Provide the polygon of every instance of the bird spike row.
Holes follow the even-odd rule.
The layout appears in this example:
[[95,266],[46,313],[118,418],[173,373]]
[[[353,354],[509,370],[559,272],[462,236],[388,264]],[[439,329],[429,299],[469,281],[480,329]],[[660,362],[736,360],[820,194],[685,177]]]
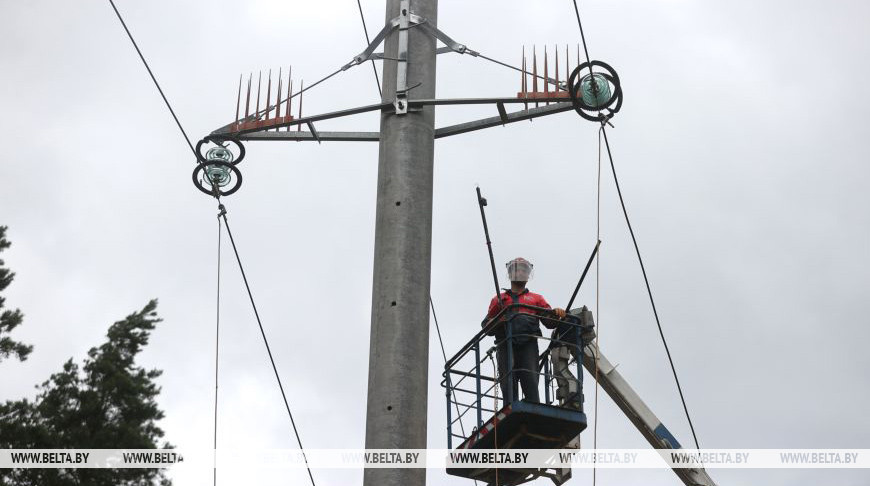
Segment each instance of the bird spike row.
[[[301,120],[302,116],[302,98],[300,94],[298,116]],[[300,81],[300,92],[301,94],[304,90],[304,79]],[[301,124],[297,126],[297,132],[301,131]]]
[[[538,93],[538,83],[537,64],[536,51],[536,47],[537,46],[533,45],[533,80],[532,78],[533,84],[533,93]],[[536,101],[535,105],[536,109],[538,107],[538,103]]]
[[[251,72],[247,81],[245,102],[244,117],[241,117],[241,98],[243,77],[241,74],[237,92],[236,115],[234,127],[236,131],[258,129],[273,130],[277,131],[283,126],[297,119],[291,115],[292,98],[296,96],[293,92],[292,67],[289,68],[286,80],[287,86],[287,97],[282,99],[282,93],[284,85],[283,78],[283,68],[279,68],[277,83],[277,95],[274,100],[274,104],[270,104],[272,88],[272,69],[269,70],[266,85],[265,107],[261,112],[260,105],[262,82],[262,71],[258,74],[257,92],[253,114],[251,111],[252,99],[253,76]],[[302,92],[298,93],[299,103],[298,118],[302,117]],[[281,116],[282,104],[287,104],[284,108],[284,116]],[[288,125],[285,130],[291,130]]]
[[[527,81],[526,70],[527,62],[526,64],[525,46],[523,46],[522,56],[522,60],[521,67],[522,65],[521,76],[521,92],[517,95],[522,99],[528,98],[526,95],[527,91]],[[526,111],[528,111],[528,102],[525,102],[524,105]]]
[[[553,78],[549,73],[549,55],[546,45],[544,48],[543,75],[538,75],[537,64],[537,56],[536,47],[533,46],[531,68],[531,72],[527,70],[528,62],[524,45],[522,52],[521,85],[516,97],[523,99],[534,100],[536,108],[542,102],[548,105],[554,99],[559,100],[567,97],[567,81],[572,70],[570,65],[568,44],[565,48],[564,75],[564,82],[560,80],[560,67],[558,46],[555,46]],[[538,79],[543,83],[543,90],[539,92]],[[532,79],[530,92],[528,79],[530,75]],[[528,110],[528,103],[525,103],[525,109]],[[577,66],[581,62],[578,57]]]
[[261,70],[258,75],[257,93],[256,100],[256,109],[255,113],[259,115],[260,111],[260,99],[261,95],[262,75],[262,70]]
[[550,84],[547,80],[549,79],[548,68],[548,58],[547,47],[545,44],[544,49],[544,88],[545,97],[549,96],[549,84]]

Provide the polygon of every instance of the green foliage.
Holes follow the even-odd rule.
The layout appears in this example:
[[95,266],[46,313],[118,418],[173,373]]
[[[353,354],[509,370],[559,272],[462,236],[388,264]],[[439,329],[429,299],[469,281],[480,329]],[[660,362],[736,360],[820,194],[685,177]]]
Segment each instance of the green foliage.
[[[38,387],[39,392],[34,402],[27,399],[0,404],[0,448],[45,449],[77,448],[82,449],[155,449],[164,434],[156,422],[164,416],[154,400],[161,390],[153,381],[162,374],[159,370],[146,370],[135,363],[136,355],[147,345],[150,333],[160,320],[155,313],[157,302],[152,300],[141,310],[114,324],[108,329],[107,342],[90,350],[81,367],[71,359],[64,364],[62,370]],[[141,486],[170,483],[159,469],[0,469],[0,485],[33,486]],[[161,447],[172,447],[165,442]]]
[[[4,310],[5,298],[0,295],[0,362],[8,358],[9,356],[13,356],[22,361],[25,360],[32,350],[32,346],[26,345],[15,341],[7,335],[19,325],[20,325],[23,319],[23,315],[18,309],[12,310]],[[4,261],[0,258],[0,292],[4,291],[13,281],[15,274],[4,266]],[[0,252],[8,248],[11,244],[6,238],[7,226],[0,226]]]

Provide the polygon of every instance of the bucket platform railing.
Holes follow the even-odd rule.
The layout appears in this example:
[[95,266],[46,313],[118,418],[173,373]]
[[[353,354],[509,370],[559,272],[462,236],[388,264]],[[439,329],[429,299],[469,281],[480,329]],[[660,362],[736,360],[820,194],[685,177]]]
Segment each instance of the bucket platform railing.
[[[569,388],[569,381],[574,381],[579,396],[572,397],[575,404],[582,404],[582,365],[583,349],[588,343],[583,340],[591,326],[586,324],[577,316],[570,314],[559,320],[549,309],[523,304],[512,304],[505,307],[494,317],[446,363],[441,385],[445,388],[448,449],[558,449],[566,447],[586,426],[586,418],[581,406],[567,406],[571,400],[558,399],[554,390],[560,387]],[[500,484],[517,484],[539,477],[550,477],[558,485],[566,479],[564,472],[550,472],[546,470],[512,469],[499,467]],[[518,339],[529,339],[546,342],[546,349],[538,355],[533,369],[515,368],[514,345]],[[520,310],[537,315],[547,328],[554,330],[553,336],[548,337],[532,334],[513,333],[511,322],[521,315]],[[563,346],[570,350],[572,376],[554,376],[550,358],[551,351]],[[528,372],[537,376],[538,396],[544,399],[538,402],[531,397],[520,397],[519,379]],[[493,479],[494,469],[447,469],[450,474],[486,481]],[[500,350],[506,363],[504,376],[499,376],[498,355]],[[488,340],[498,333],[498,339]]]

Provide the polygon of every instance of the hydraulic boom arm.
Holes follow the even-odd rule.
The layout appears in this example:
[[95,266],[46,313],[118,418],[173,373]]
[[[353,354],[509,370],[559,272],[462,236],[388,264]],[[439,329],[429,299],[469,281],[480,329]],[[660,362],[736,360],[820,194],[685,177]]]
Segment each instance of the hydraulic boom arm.
[[[681,445],[648,407],[616,369],[601,353],[597,346],[597,342],[593,342],[584,349],[584,358],[583,365],[591,374],[595,374],[595,354],[598,353],[598,380],[601,386],[616,404],[655,449],[680,449]],[[686,486],[716,486],[716,484],[703,468],[674,468],[673,470]]]

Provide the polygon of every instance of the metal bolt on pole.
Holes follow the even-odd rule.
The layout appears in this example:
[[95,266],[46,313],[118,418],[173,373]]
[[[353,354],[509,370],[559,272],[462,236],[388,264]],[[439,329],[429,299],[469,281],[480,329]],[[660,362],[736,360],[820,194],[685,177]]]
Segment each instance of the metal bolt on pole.
[[[400,27],[389,34],[384,43],[383,101],[393,103],[393,109],[381,112],[371,325],[365,448],[426,448],[429,322],[434,144],[434,106],[408,108],[408,101],[435,98],[436,40],[421,29],[408,28],[411,14],[422,17],[434,27],[437,17],[437,0],[387,0],[386,22],[399,17]],[[421,486],[425,484],[426,469],[365,469],[364,486]]]

